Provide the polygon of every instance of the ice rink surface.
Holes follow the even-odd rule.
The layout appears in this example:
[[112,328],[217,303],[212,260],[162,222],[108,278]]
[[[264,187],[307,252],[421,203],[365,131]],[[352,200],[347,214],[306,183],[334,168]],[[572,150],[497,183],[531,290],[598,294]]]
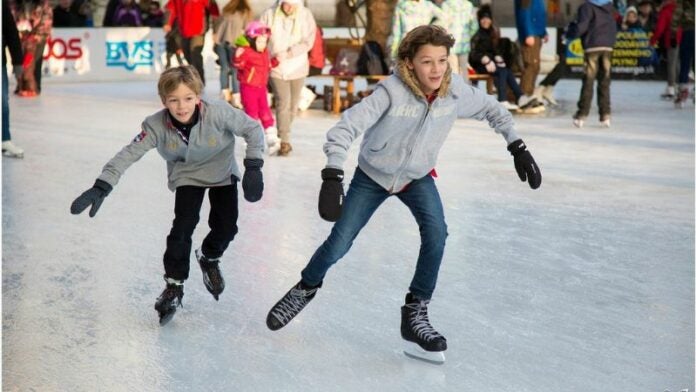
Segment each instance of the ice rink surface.
[[[13,140],[27,151],[23,160],[2,158],[2,383],[6,391],[646,391],[694,391],[694,104],[680,110],[659,99],[663,82],[614,81],[612,85],[613,128],[599,128],[595,107],[584,129],[573,128],[571,121],[580,84],[578,80],[562,80],[555,89],[562,106],[542,116],[516,116],[517,129],[543,171],[543,186],[534,192],[518,179],[503,139],[481,122],[458,120],[441,152],[436,171],[450,234],[430,314],[431,323],[448,339],[447,364],[436,366],[404,357],[399,330],[400,308],[414,269],[419,245],[418,228],[408,210],[395,198],[388,199],[358,237],[351,251],[329,273],[315,300],[288,327],[273,333],[265,327],[266,312],[299,278],[299,272],[332,228],[316,213],[325,132],[338,118],[317,109],[302,113],[293,125],[293,153],[287,158],[271,157],[266,160],[264,198],[256,204],[240,201],[239,233],[221,261],[228,286],[217,303],[205,289],[195,259],[185,288],[184,305],[169,324],[160,328],[152,305],[164,286],[162,256],[173,216],[174,195],[166,187],[166,165],[154,149],[129,169],[95,217],[69,215],[70,202],[92,184],[106,162],[136,135],[145,116],[161,108],[154,82],[47,85],[40,99],[10,99]],[[207,200],[193,242],[196,248],[207,232]],[[357,161],[358,143],[354,145],[345,169],[350,178]],[[216,97],[216,83],[205,94]]]

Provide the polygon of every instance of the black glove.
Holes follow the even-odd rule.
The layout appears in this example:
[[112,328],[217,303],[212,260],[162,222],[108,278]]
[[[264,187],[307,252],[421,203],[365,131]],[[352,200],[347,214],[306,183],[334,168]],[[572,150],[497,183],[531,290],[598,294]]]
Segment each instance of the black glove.
[[536,189],[541,185],[542,177],[539,168],[533,158],[529,151],[526,150],[526,146],[522,140],[518,139],[510,144],[507,148],[509,152],[513,155],[515,168],[521,181],[527,181],[532,189]]
[[340,218],[344,195],[342,182],[344,175],[343,170],[331,168],[324,168],[321,172],[323,182],[320,190],[318,207],[321,218],[330,222],[335,222]]
[[71,207],[71,214],[79,214],[92,204],[89,214],[90,217],[94,217],[99,209],[104,199],[112,190],[112,186],[104,181],[97,179],[93,187],[83,193],[72,202]]
[[262,159],[244,159],[245,172],[243,176],[242,185],[244,196],[245,199],[250,202],[255,202],[261,199],[262,197],[264,187],[263,176],[261,170],[263,166],[264,162]]

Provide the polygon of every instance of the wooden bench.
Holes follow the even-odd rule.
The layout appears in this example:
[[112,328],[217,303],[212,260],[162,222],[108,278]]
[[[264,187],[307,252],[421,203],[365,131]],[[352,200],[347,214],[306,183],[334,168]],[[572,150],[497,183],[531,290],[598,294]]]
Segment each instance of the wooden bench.
[[355,99],[355,79],[363,78],[369,81],[379,81],[388,77],[390,75],[339,75],[321,74],[309,76],[308,78],[332,78],[332,91],[331,112],[334,114],[340,114],[341,110],[351,106]]
[[489,74],[469,74],[468,76],[469,80],[473,82],[484,81],[486,82],[486,90],[488,94],[493,94],[494,90],[494,80],[493,75]]

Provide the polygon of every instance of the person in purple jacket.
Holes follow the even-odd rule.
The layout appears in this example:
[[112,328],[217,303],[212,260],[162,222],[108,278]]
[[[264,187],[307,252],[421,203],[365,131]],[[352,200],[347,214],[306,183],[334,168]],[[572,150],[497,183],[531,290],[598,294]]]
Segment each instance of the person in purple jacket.
[[89,216],[94,217],[104,200],[128,168],[150,150],[156,148],[167,163],[168,187],[175,192],[174,219],[163,257],[166,287],[156,302],[155,308],[159,314],[161,324],[167,323],[173,316],[183,297],[183,283],[188,277],[193,232],[199,220],[199,215],[206,189],[210,200],[209,233],[195,253],[203,274],[204,285],[217,301],[226,284],[219,269],[220,258],[237,232],[238,207],[237,184],[241,176],[234,154],[236,137],[243,137],[246,143],[245,171],[242,181],[245,200],[255,202],[261,199],[264,185],[261,170],[263,165],[264,135],[259,123],[225,102],[208,102],[202,100],[203,83],[194,66],[187,65],[168,69],[161,74],[158,83],[158,92],[165,108],[147,117],[142,123],[141,132],[106,164],[92,187],[80,195],[71,205],[71,214],[79,214],[91,206]]
[[[267,314],[267,326],[272,330],[278,330],[290,322],[314,297],[321,286],[328,269],[347,253],[357,235],[380,205],[391,196],[395,196],[409,208],[420,228],[421,246],[414,276],[402,308],[401,335],[408,343],[407,355],[438,363],[443,363],[447,340],[433,328],[428,319],[427,307],[434,291],[447,237],[443,206],[433,177],[438,154],[456,119],[471,118],[487,121],[505,140],[512,155],[518,175],[534,189],[541,185],[541,174],[533,158],[515,132],[512,116],[495,98],[467,84],[461,76],[454,74],[448,64],[449,51],[455,40],[444,28],[433,25],[423,25],[410,30],[399,45],[395,72],[377,86],[370,95],[344,113],[340,121],[328,131],[324,151],[327,157],[326,167],[321,171],[322,184],[319,196],[319,213],[322,218],[335,223],[328,238],[316,251],[301,274],[301,278]],[[363,135],[356,169],[345,200],[343,191],[344,165],[350,145]]]

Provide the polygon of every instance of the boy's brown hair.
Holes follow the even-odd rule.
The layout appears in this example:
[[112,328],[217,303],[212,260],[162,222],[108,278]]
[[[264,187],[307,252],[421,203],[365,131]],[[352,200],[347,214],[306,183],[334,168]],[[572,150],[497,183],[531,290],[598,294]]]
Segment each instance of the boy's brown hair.
[[421,25],[409,31],[401,42],[399,46],[397,54],[398,60],[403,61],[414,58],[416,53],[421,46],[428,44],[435,46],[446,46],[448,55],[455,42],[454,37],[443,28],[435,25]]
[[166,70],[160,75],[158,83],[158,93],[163,102],[168,94],[170,94],[178,88],[180,84],[183,84],[192,90],[197,95],[201,95],[203,91],[203,83],[196,69],[190,65],[183,65],[185,66],[173,67]]

